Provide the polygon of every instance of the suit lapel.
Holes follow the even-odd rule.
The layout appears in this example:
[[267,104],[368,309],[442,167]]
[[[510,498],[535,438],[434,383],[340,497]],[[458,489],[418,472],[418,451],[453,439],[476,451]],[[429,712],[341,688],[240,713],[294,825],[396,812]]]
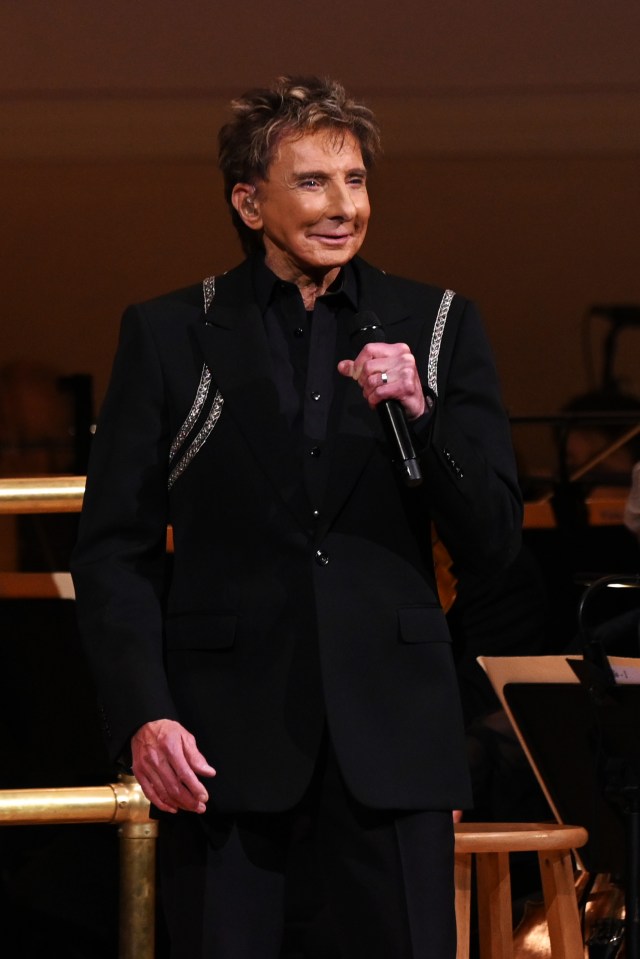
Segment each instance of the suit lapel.
[[[357,383],[340,376],[334,399],[337,409],[337,430],[333,444],[331,464],[325,499],[321,509],[320,536],[329,528],[355,485],[378,443],[385,441],[378,414],[369,408]],[[390,293],[385,274],[356,257],[353,263],[357,274],[359,293],[359,311],[371,310],[376,314],[387,332],[388,342],[398,342],[410,339],[409,309]],[[349,339],[344,323],[338,329],[338,359],[355,358],[355,350]]]
[[224,399],[224,414],[232,416],[260,465],[277,491],[296,514],[303,525],[307,525],[308,519],[300,502],[300,466],[294,451],[290,432],[279,409],[279,398],[274,379],[270,354],[261,313],[254,301],[251,269],[245,262],[235,270],[216,279],[216,293],[206,318],[194,326],[194,332],[212,376]]
[[[208,313],[193,329],[214,381],[224,397],[226,414],[233,417],[260,465],[277,491],[288,504],[304,528],[309,526],[308,504],[301,494],[302,475],[289,430],[279,410],[279,401],[263,319],[254,299],[251,267],[246,261],[240,267],[216,279],[216,293]],[[338,374],[331,417],[331,467],[318,530],[320,535],[329,528],[383,436],[377,414],[369,409],[357,383]],[[354,262],[358,280],[360,311],[373,310],[386,328],[388,342],[413,341],[415,332],[409,309],[390,292],[385,275],[357,258]],[[340,323],[337,341],[338,359],[355,357],[345,324]]]

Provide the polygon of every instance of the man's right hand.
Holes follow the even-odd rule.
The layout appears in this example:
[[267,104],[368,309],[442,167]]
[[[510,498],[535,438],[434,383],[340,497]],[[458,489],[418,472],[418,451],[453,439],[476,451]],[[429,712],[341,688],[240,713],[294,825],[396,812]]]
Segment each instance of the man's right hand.
[[197,748],[194,736],[175,720],[159,719],[145,724],[139,728],[132,738],[133,772],[145,795],[156,807],[165,812],[176,813],[179,809],[199,813],[205,813],[208,794],[197,776],[213,777],[217,774]]

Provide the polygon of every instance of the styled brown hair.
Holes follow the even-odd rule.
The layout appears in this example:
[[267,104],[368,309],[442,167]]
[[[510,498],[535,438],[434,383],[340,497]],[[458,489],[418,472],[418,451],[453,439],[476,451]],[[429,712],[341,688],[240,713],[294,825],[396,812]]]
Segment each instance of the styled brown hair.
[[298,138],[322,129],[334,129],[338,138],[351,134],[359,144],[366,170],[371,169],[380,151],[380,134],[378,124],[371,110],[349,97],[341,84],[328,78],[283,76],[277,79],[271,88],[250,90],[230,103],[234,118],[224,125],[219,132],[218,164],[223,175],[225,196],[230,208],[232,220],[238,232],[245,254],[263,247],[261,235],[244,224],[231,202],[232,190],[237,183],[253,183],[259,179],[267,179],[269,166],[273,159],[279,142],[285,136]]

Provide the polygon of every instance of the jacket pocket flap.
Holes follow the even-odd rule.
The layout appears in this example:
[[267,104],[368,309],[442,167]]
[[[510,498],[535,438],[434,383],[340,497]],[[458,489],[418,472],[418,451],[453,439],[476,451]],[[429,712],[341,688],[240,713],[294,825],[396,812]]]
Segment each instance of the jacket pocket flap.
[[439,604],[435,604],[428,606],[420,606],[400,607],[398,611],[400,641],[412,644],[438,642],[451,642],[451,640],[443,611]]

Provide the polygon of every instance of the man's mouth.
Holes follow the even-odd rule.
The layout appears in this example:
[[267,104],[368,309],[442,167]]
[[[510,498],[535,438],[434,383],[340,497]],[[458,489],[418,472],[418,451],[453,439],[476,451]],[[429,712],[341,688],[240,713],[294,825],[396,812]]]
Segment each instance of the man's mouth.
[[338,245],[347,241],[351,238],[352,234],[349,233],[345,234],[325,234],[317,233],[311,236],[324,242],[333,243]]

